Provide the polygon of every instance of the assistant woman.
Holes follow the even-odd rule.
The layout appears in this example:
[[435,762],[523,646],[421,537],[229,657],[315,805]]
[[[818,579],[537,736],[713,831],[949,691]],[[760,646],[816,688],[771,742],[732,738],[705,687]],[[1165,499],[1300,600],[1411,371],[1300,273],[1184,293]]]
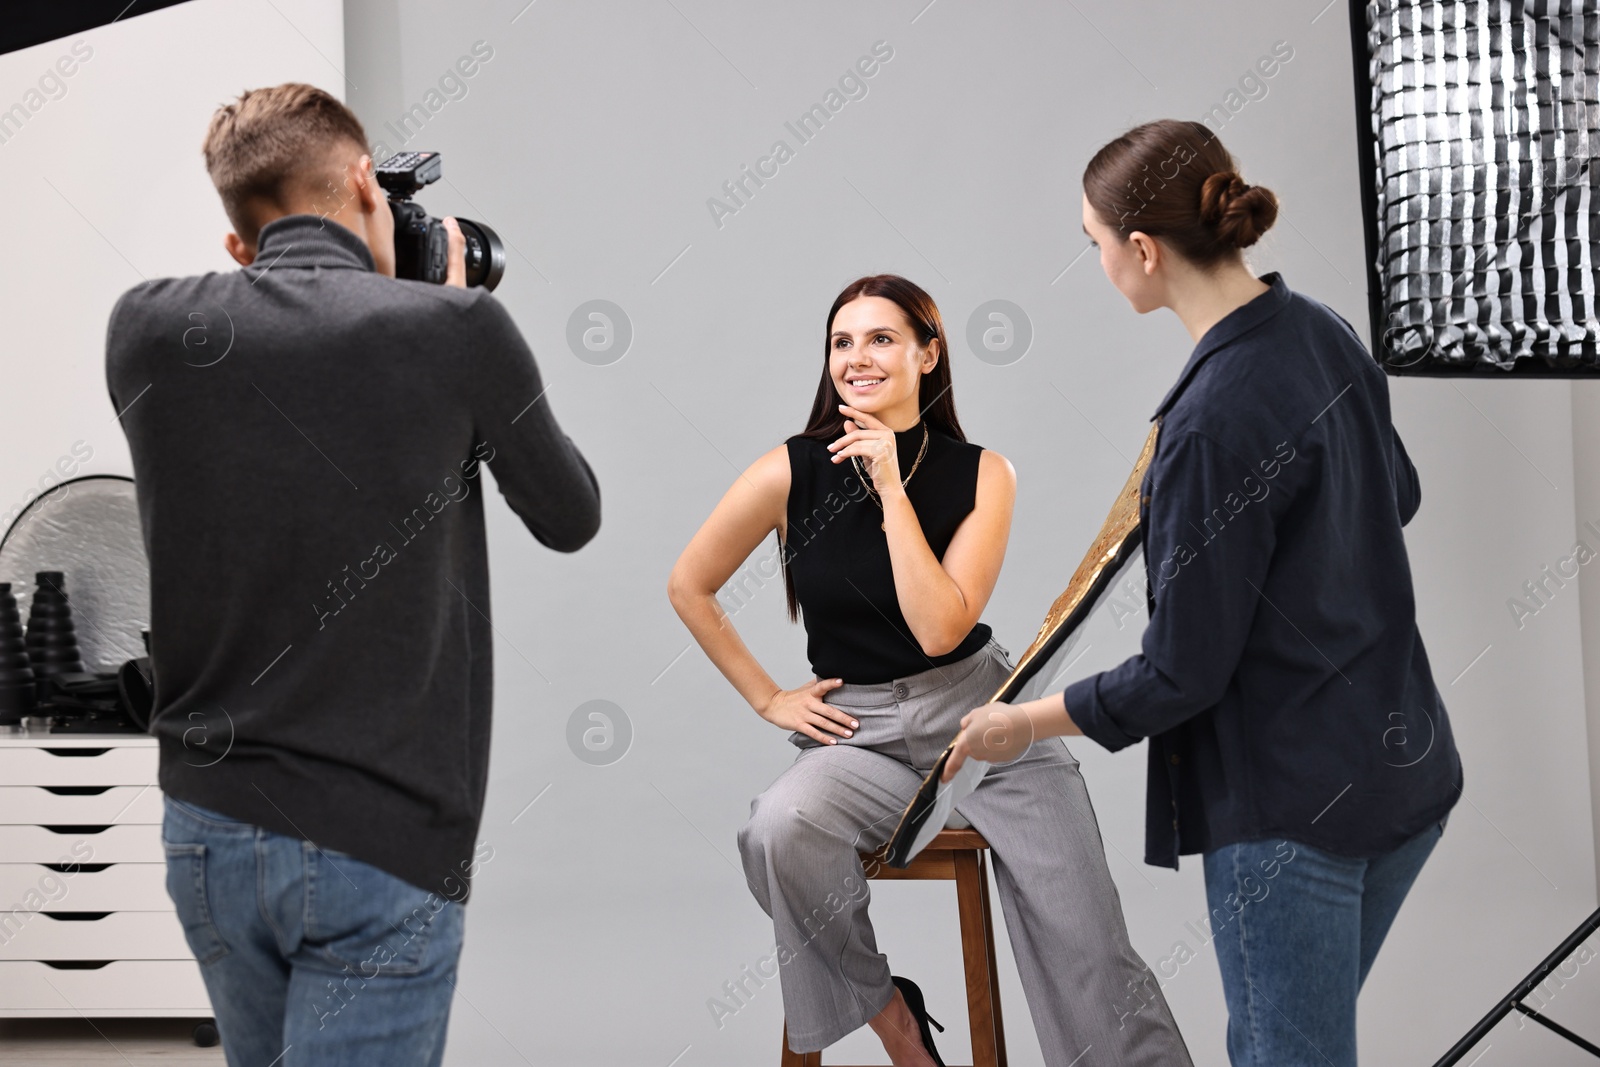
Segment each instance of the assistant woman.
[[[793,763],[753,804],[738,840],[749,887],[774,922],[789,1046],[796,1052],[821,1050],[866,1023],[881,1039],[894,1065],[940,1064],[917,985],[894,975],[875,943],[860,853],[882,847],[925,774],[960,728],[962,714],[996,690],[1013,666],[980,617],[1000,572],[1011,521],[1016,475],[1005,457],[968,442],[957,420],[944,329],[933,299],[904,277],[881,275],[859,279],[840,292],[828,314],[820,379],[807,428],[757,459],[733,484],[678,559],[669,582],[670,600],[706,654],[753,709],[800,749]],[[1190,1057],[1150,971],[1131,946],[1078,763],[1057,737],[992,770],[955,810],[988,840],[1008,930],[1047,1065],[1186,1065]],[[794,688],[780,686],[745,646],[715,596],[740,563],[776,530],[792,619],[804,619],[813,678]],[[1133,1013],[1120,1006],[1132,989],[1142,990],[1150,1007]]]
[[1202,853],[1211,926],[1228,1009],[1227,1047],[1233,1065],[1355,1067],[1357,992],[1463,786],[1460,761],[1420,636],[1403,529],[1420,505],[1417,475],[1392,425],[1386,378],[1347,322],[1323,305],[1289,289],[1278,273],[1256,278],[1241,257],[1277,217],[1273,193],[1245,183],[1220,141],[1201,123],[1164,120],[1137,127],[1099,150],[1084,173],[1082,218],[1106,274],[1138,313],[1170,307],[1196,343],[1186,365],[1155,412],[1161,428],[1140,495],[1150,612],[1140,655],[1034,702],[976,708],[965,720],[949,774],[967,757],[1012,759],[1029,738],[1085,734],[1112,751],[1149,737],[1146,862],[1177,868],[1179,854]]

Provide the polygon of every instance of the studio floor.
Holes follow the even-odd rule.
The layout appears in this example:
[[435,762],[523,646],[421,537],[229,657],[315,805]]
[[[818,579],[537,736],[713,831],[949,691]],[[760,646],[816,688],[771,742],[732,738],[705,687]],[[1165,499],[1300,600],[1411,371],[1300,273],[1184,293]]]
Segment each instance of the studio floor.
[[222,1066],[225,1062],[221,1047],[197,1048],[192,1042],[193,1020],[179,1019],[0,1019],[0,1061],[8,1067],[54,1067],[69,1064],[83,1067],[149,1063]]

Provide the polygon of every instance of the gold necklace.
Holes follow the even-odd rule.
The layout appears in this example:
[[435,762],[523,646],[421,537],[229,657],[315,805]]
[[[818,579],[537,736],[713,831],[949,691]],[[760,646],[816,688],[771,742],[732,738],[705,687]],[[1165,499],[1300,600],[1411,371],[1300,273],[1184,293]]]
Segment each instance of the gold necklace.
[[[852,462],[869,495],[878,505],[881,512],[883,509],[882,502],[873,485],[872,480],[865,471],[859,456],[852,455]],[[902,490],[908,484],[925,456],[929,441],[929,433],[925,418],[922,422],[924,433],[918,453],[911,469],[902,480]],[[880,529],[886,529],[886,518],[880,522]]]

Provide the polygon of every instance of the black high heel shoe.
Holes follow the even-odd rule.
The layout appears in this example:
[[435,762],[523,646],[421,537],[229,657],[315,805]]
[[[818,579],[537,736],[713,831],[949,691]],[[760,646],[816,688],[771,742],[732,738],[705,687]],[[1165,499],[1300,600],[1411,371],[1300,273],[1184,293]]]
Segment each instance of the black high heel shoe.
[[893,983],[900,991],[919,1027],[921,1041],[930,1056],[939,1067],[946,1067],[935,1047],[929,1028],[930,1024],[940,1032],[944,1032],[944,1027],[927,1014],[923,995],[919,987],[911,980],[900,976],[892,976]]

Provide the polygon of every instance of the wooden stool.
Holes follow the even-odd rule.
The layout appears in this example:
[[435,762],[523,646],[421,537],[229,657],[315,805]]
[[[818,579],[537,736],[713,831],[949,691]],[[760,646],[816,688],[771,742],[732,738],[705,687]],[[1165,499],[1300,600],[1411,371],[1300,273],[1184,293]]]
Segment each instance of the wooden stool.
[[[943,829],[903,870],[890,867],[870,852],[860,855],[868,879],[954,880],[956,884],[974,1067],[1007,1067],[985,855],[989,843],[975,829]],[[785,1024],[780,1067],[822,1067],[821,1052],[795,1053],[789,1048]]]

